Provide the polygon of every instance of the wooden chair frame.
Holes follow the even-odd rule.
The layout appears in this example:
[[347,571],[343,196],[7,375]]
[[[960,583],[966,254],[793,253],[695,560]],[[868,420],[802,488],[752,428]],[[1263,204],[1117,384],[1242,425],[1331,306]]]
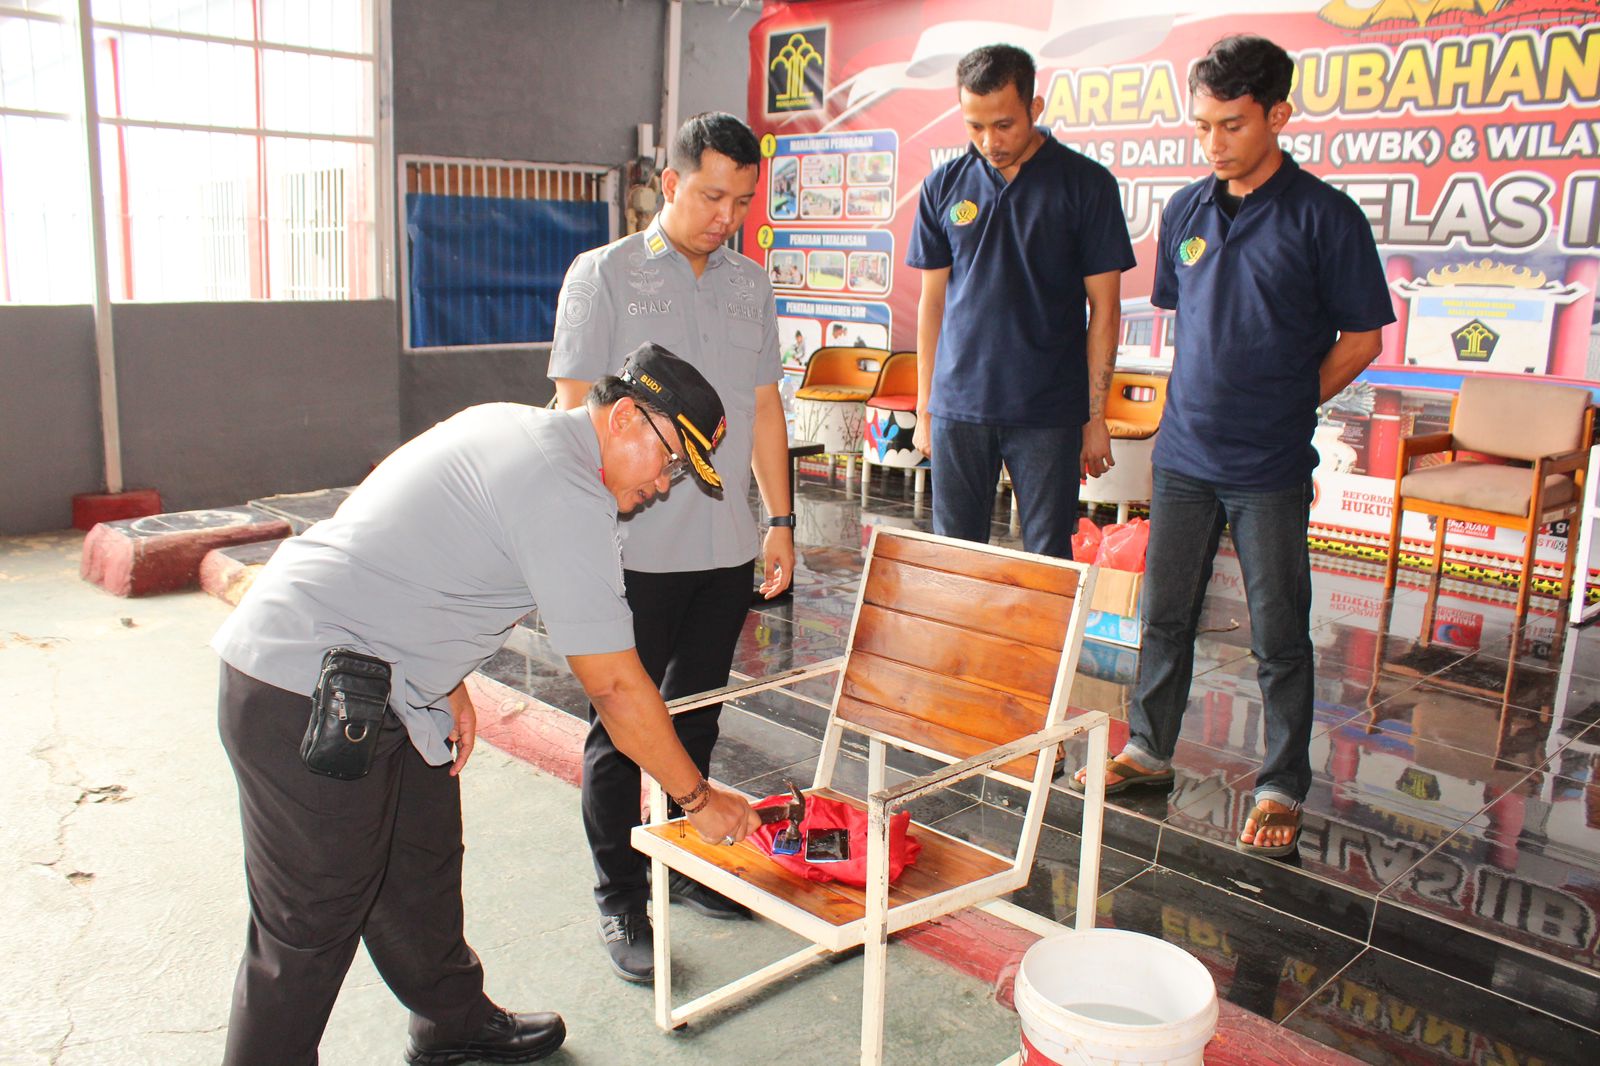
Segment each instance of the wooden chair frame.
[[[846,730],[869,741],[867,798],[864,804],[869,826],[867,885],[864,890],[815,885],[785,871],[748,843],[727,848],[701,841],[696,833],[667,818],[667,801],[658,785],[651,783],[651,822],[633,830],[632,844],[651,858],[655,962],[655,1021],[664,1030],[673,1030],[797,972],[821,958],[863,945],[865,965],[860,1062],[865,1066],[881,1065],[888,939],[895,932],[966,907],[998,904],[998,897],[1027,885],[1048,799],[1056,746],[1087,733],[1086,781],[1075,928],[1094,928],[1110,719],[1104,712],[1088,711],[1065,720],[1096,571],[1083,565],[906,530],[875,528],[845,657],[672,702],[674,714],[837,671],[839,675],[811,793],[851,801],[830,788]],[[1055,675],[1041,728],[965,758],[933,745],[909,741],[839,717],[875,558],[887,537],[902,542],[923,542],[1076,571],[1077,579],[1059,658],[1050,664]],[[1011,857],[959,841],[925,825],[913,829],[926,848],[946,847],[976,856],[975,877],[917,898],[898,886],[899,902],[891,898],[888,863],[890,817],[900,807],[983,773],[1028,791],[1016,852]],[[811,941],[810,945],[682,1006],[672,1005],[671,924],[668,902],[669,867]],[[943,768],[891,787],[886,785],[887,750],[891,746],[947,763]],[[796,903],[796,892],[830,893],[826,915]],[[1017,762],[1033,755],[1031,778],[1016,777]],[[1037,655],[1038,647],[1017,641],[1015,655]]]
[[[1595,409],[1592,404],[1585,409],[1580,447],[1573,451],[1539,457],[1528,472],[1533,483],[1528,512],[1520,515],[1496,512],[1404,496],[1402,485],[1412,460],[1423,455],[1445,454],[1450,462],[1456,458],[1455,438],[1451,431],[1403,437],[1396,462],[1394,498],[1384,588],[1388,594],[1397,584],[1403,515],[1408,510],[1436,517],[1430,574],[1436,586],[1442,572],[1445,538],[1450,520],[1513,528],[1525,533],[1525,545],[1520,567],[1515,619],[1519,625],[1527,612],[1540,528],[1550,522],[1580,514],[1585,497],[1584,484],[1594,432]],[[1543,501],[1546,477],[1568,473],[1574,478],[1576,488],[1572,500],[1547,507]],[[1559,599],[1563,601],[1570,595],[1577,537],[1569,535],[1562,570]],[[1458,399],[1451,407],[1451,426],[1455,425]]]

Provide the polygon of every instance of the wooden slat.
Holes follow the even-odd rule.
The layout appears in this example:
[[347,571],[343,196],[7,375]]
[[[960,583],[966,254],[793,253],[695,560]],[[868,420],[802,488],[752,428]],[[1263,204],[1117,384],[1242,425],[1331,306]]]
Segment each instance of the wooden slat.
[[[844,721],[952,756],[958,761],[991,749],[994,744],[961,731],[841,695],[836,707],[836,715]],[[997,767],[1001,771],[1023,779],[1031,779],[1038,756],[1028,756]]]
[[843,693],[859,701],[961,732],[994,746],[1015,740],[1042,727],[1049,709],[1047,700],[1029,699],[941,676],[858,650],[844,681]]
[[[681,819],[648,828],[650,833],[688,852],[837,927],[863,919],[865,912],[864,890],[834,883],[823,884],[798,878],[747,842],[728,847],[702,841],[697,833]],[[1008,869],[1010,864],[949,835],[914,823],[909,831],[924,845],[918,859],[890,889],[890,907],[929,897],[937,893]],[[817,795],[845,802],[860,811],[866,808],[863,802],[827,789],[806,791],[806,796]]]
[[[860,608],[851,648],[851,658],[861,650],[939,674],[1006,692],[1048,701],[1053,690],[1061,654],[1020,642],[973,631],[863,603]],[[846,666],[847,677],[853,668],[853,661]]]
[[1079,572],[1068,567],[1044,561],[1027,560],[966,547],[896,535],[882,528],[875,539],[872,559],[892,559],[953,573],[965,574],[988,581],[1073,598],[1078,587]]
[[1063,645],[1073,598],[898,561],[891,558],[875,558],[864,586],[863,601],[984,633],[999,635],[1057,652]]

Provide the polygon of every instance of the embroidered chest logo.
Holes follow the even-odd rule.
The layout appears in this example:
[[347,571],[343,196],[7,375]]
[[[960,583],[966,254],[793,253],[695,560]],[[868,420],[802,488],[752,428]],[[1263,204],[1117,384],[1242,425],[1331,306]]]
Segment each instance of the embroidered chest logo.
[[726,310],[729,316],[761,322],[765,319],[764,310],[757,302],[754,278],[746,272],[742,265],[732,265],[727,278],[728,286],[734,298],[727,301]]
[[967,226],[977,219],[979,211],[978,206],[970,200],[963,200],[951,206],[948,217],[951,223],[957,226]]
[[1206,250],[1207,244],[1203,238],[1196,236],[1183,241],[1178,247],[1178,257],[1181,264],[1185,266],[1193,266],[1202,256]]
[[642,296],[654,296],[663,286],[665,281],[656,265],[644,255],[636,254],[630,257],[630,269],[628,279],[629,286]]

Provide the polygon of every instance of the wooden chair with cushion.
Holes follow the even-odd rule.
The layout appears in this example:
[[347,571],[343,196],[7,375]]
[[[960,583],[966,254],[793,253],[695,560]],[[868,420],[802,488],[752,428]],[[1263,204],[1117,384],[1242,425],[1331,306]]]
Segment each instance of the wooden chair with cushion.
[[[1436,517],[1430,573],[1436,583],[1442,571],[1445,536],[1450,519],[1516,529],[1525,533],[1526,545],[1520,564],[1516,617],[1518,624],[1526,614],[1539,529],[1552,521],[1576,516],[1581,508],[1583,482],[1594,429],[1594,413],[1588,390],[1534,381],[1470,376],[1464,379],[1452,409],[1449,431],[1403,438],[1397,461],[1392,523],[1385,577],[1386,593],[1396,585],[1403,514],[1407,509]],[[1568,537],[1559,596],[1563,600],[1570,594],[1575,537]],[[1411,459],[1426,455],[1447,455],[1450,460],[1411,471]]]
[[1115,504],[1118,508],[1117,522],[1126,522],[1129,503],[1148,503],[1152,494],[1152,457],[1155,438],[1164,409],[1168,379],[1167,374],[1115,371],[1106,404],[1106,422],[1112,441],[1113,467],[1103,476],[1086,479],[1079,500],[1089,504]]
[[917,388],[917,354],[913,350],[893,353],[884,363],[866,404],[862,449],[862,502],[866,502],[868,479],[872,465],[914,470],[914,493],[919,495],[924,491],[928,459],[916,450],[912,442],[917,420],[916,408]]
[[823,347],[814,352],[807,363],[804,376],[794,398],[796,438],[823,444],[827,453],[847,456],[847,476],[853,472],[855,462],[861,455],[866,401],[870,396],[888,352],[880,349],[851,347]]
[[[667,820],[665,799],[652,784],[652,823],[633,830],[633,844],[652,859],[656,1021],[664,1029],[676,1028],[837,952],[865,945],[861,1063],[880,1064],[889,934],[959,909],[993,902],[1028,883],[1047,799],[1056,746],[1078,734],[1088,733],[1087,782],[1077,901],[1077,929],[1093,928],[1109,717],[1101,711],[1083,712],[1068,720],[1068,701],[1092,587],[1091,570],[1080,564],[906,530],[874,529],[845,657],[837,661],[675,702],[675,712],[837,669],[840,675],[810,796],[838,798],[866,812],[869,827],[866,889],[819,883],[792,874],[748,841],[729,847],[703,841],[681,820]],[[731,898],[812,942],[800,950],[675,1010],[672,1005],[672,942],[667,890],[669,867]],[[981,773],[1028,790],[1015,848],[1005,855],[913,821],[910,831],[924,849],[893,886],[888,883],[889,819],[896,809]],[[846,732],[868,742],[867,795],[862,799],[839,792],[834,776]],[[944,765],[931,773],[888,787],[886,769],[889,748],[920,754]]]

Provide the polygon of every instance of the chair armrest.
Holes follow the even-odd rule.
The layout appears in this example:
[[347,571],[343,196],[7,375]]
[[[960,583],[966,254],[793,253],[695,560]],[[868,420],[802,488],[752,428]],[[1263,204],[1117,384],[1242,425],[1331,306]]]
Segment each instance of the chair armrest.
[[732,697],[781,687],[841,669],[845,660],[843,655],[808,666],[799,667],[773,674],[678,698],[667,703],[669,714],[676,715],[723,702]]
[[1089,711],[1057,724],[924,775],[872,794],[868,800],[873,804],[897,806],[965,779],[993,766],[1050,746],[1109,721],[1104,712]]
[[1589,449],[1585,448],[1570,452],[1541,457],[1542,469],[1546,475],[1569,473],[1586,468],[1589,460]]
[[1454,446],[1453,435],[1447,431],[1434,433],[1413,435],[1402,438],[1400,445],[1400,452],[1402,460],[1415,456],[1452,450]]

